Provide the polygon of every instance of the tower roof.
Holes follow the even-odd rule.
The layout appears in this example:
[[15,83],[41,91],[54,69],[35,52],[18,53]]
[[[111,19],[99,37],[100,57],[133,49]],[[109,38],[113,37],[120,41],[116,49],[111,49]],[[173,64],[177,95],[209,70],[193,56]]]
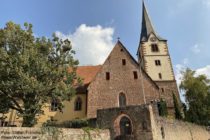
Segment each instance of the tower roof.
[[144,1],[143,2],[143,6],[142,10],[143,8],[142,15],[142,23],[141,34],[140,41],[145,41],[149,38],[148,37],[151,33],[155,34],[156,37],[160,40],[166,40],[164,39],[159,36],[158,35],[155,31],[149,16],[147,10],[145,6]]

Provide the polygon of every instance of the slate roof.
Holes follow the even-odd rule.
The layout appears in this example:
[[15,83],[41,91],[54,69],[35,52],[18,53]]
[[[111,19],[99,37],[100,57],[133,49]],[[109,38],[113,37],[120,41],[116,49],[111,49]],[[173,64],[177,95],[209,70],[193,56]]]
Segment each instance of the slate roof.
[[143,0],[143,6],[142,10],[143,8],[142,15],[142,25],[141,32],[140,41],[147,41],[150,34],[152,33],[160,40],[166,40],[164,39],[158,35],[155,31],[149,16],[145,5]]

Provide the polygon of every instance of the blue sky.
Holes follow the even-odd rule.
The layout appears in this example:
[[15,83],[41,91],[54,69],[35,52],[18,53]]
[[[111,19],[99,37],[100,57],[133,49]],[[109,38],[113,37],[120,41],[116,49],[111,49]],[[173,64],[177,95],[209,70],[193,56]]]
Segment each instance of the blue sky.
[[[50,37],[53,32],[57,32],[58,35],[64,38],[71,38],[73,46],[77,52],[77,57],[83,65],[92,64],[97,64],[102,63],[116,42],[118,37],[135,58],[136,54],[136,49],[138,48],[141,25],[142,0],[17,0],[0,0],[1,7],[0,10],[0,28],[4,27],[6,22],[11,21],[23,25],[24,22],[32,23],[34,27],[34,34],[37,36],[45,36]],[[179,77],[179,73],[177,71],[186,66],[199,71],[210,75],[210,47],[209,43],[210,37],[210,0],[160,0],[145,0],[146,6],[155,28],[158,34],[167,39],[173,64],[177,77]]]

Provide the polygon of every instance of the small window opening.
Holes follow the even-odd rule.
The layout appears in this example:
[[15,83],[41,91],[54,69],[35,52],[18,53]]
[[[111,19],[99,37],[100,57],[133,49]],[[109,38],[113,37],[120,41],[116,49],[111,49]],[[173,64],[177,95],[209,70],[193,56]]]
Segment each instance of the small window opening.
[[106,72],[106,80],[110,80],[110,73],[108,72]]
[[161,133],[163,140],[165,138],[165,134],[164,129],[165,128],[161,127]]
[[156,44],[152,44],[151,47],[152,52],[158,52],[159,50],[158,45]]
[[122,59],[122,65],[126,65],[126,60],[124,59]]
[[138,79],[138,76],[137,71],[133,71],[134,79]]
[[159,60],[155,60],[155,64],[156,66],[160,66],[161,65],[161,61]]
[[82,101],[80,97],[78,97],[75,102],[75,106],[74,109],[75,111],[79,111],[82,110]]
[[58,109],[58,101],[54,99],[53,101],[52,99],[51,106],[51,111],[57,111]]
[[120,49],[121,52],[123,52],[123,49]]
[[147,130],[147,124],[144,120],[144,122],[142,122],[142,128],[143,130]]
[[162,79],[162,74],[161,73],[157,74],[159,75],[159,79]]
[[161,88],[162,92],[164,92],[164,88]]

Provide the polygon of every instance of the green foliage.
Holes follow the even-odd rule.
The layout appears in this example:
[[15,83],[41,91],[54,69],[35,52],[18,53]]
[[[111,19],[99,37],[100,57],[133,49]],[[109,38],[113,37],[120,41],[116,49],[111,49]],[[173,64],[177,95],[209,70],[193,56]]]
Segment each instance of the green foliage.
[[84,132],[83,140],[93,140],[90,132],[93,131],[97,132],[99,137],[99,133],[100,133],[98,129],[96,129],[88,127],[84,127],[82,128]]
[[180,120],[180,119],[184,118],[182,116],[181,109],[178,102],[176,95],[173,93],[173,99],[175,114],[175,118]]
[[187,70],[182,72],[183,76],[183,79],[179,88],[185,92],[186,106],[185,111],[184,109],[185,115],[185,119],[188,121],[199,124],[204,125],[210,125],[210,80],[204,75],[200,75],[196,76],[195,73],[196,72],[189,69],[185,69]]
[[42,135],[42,136],[46,136],[47,135],[49,139],[50,136],[52,140],[59,140],[62,136],[63,138],[63,131],[60,129],[56,127],[43,126],[41,129]]
[[67,128],[79,128],[88,127],[88,120],[84,119],[74,119],[76,120],[68,121],[61,124]]
[[83,130],[84,132],[83,139],[81,140],[92,140],[91,133],[89,132],[93,131],[98,132],[98,137],[99,135],[99,130],[96,128],[90,127],[89,124],[89,120],[85,119],[74,119],[76,120],[66,121],[62,123],[58,123],[55,121],[47,121],[47,122],[43,124],[42,129],[43,134],[48,134],[48,135],[53,137],[54,139],[59,137],[62,133],[59,128],[74,128],[78,129],[78,128]]
[[167,106],[166,101],[164,101],[161,97],[161,99],[158,105],[159,115],[162,116],[168,116]]
[[6,103],[3,101],[7,100],[6,97],[1,97],[0,100],[0,114],[4,114],[8,112],[9,110],[9,106],[8,108],[9,103],[8,102]]
[[78,83],[79,79],[77,76],[75,71],[78,64],[78,60],[75,60],[73,56],[75,53],[72,49],[71,42],[68,40],[63,40],[53,35],[52,40],[48,39],[44,37],[40,38],[36,38],[33,36],[32,25],[27,23],[24,24],[24,29],[22,29],[20,25],[15,24],[12,22],[8,22],[5,28],[0,29],[0,97],[0,111],[3,112],[8,111],[8,109],[16,109],[20,117],[23,117],[23,122],[22,126],[32,127],[37,121],[35,115],[43,113],[42,108],[45,103],[48,103],[52,100],[58,100],[58,107],[61,112],[64,100],[70,100],[73,95],[74,95],[75,91],[73,84]]
[[45,126],[53,127],[68,128],[80,128],[89,127],[89,123],[87,119],[74,119],[76,120],[67,121],[60,123],[55,122],[53,121],[49,121],[42,126]]

